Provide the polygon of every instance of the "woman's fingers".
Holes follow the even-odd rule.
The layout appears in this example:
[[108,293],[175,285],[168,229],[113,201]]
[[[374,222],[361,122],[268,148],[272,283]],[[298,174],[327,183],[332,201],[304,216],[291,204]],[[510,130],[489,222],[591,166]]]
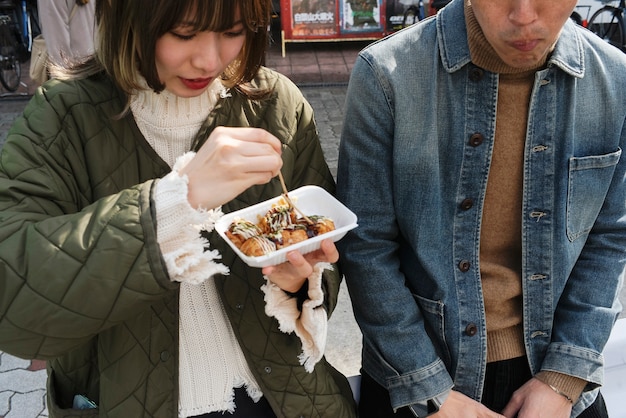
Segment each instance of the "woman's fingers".
[[228,202],[248,188],[254,185],[267,183],[277,175],[282,166],[281,149],[281,141],[268,132],[259,128],[236,128],[218,127],[211,134],[207,140],[189,163],[179,171],[181,175],[186,175],[188,179],[188,200],[192,207],[214,208]]
[[254,142],[260,144],[268,144],[275,152],[280,153],[282,146],[281,142],[273,135],[267,131],[261,128],[246,127],[238,128],[218,127],[213,131],[218,135],[229,136],[233,138],[248,142]]
[[297,251],[292,251],[287,254],[287,261],[279,265],[266,267],[262,269],[263,274],[269,278],[271,282],[287,292],[297,292],[303,285],[306,280],[313,272],[313,268],[302,255]]
[[262,269],[263,274],[268,277],[271,281],[282,289],[290,292],[294,292],[300,289],[304,282],[313,272],[315,264],[319,262],[328,262],[333,263],[338,261],[339,254],[333,241],[328,239],[322,241],[320,249],[304,255],[297,251],[290,251],[287,255],[287,262],[274,266],[266,267]]
[[323,262],[336,263],[339,258],[339,253],[334,243],[331,239],[326,239],[321,242],[320,250],[311,253],[311,257],[308,261],[312,264],[315,264],[319,262]]

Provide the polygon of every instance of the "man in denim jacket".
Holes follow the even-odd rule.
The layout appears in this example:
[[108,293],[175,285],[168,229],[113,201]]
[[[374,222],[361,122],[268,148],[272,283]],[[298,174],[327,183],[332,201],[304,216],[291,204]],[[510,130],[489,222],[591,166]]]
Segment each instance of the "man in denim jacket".
[[599,391],[603,376],[602,351],[621,308],[618,298],[626,260],[626,161],[620,157],[626,141],[626,55],[568,20],[577,0],[454,0],[436,16],[365,48],[357,60],[350,79],[339,159],[338,195],[358,216],[360,225],[340,242],[343,266],[363,341],[360,417],[398,416],[559,418],[607,416]]

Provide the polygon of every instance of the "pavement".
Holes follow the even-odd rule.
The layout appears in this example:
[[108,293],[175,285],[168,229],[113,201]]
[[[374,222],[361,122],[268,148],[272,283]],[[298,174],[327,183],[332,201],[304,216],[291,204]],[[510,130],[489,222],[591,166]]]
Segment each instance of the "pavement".
[[[286,56],[282,56],[279,42],[271,46],[266,57],[265,65],[286,75],[297,84],[314,109],[320,137],[327,161],[332,171],[336,176],[339,139],[343,116],[343,107],[349,74],[359,50],[366,45],[367,41],[321,42],[286,44]],[[46,371],[44,361],[20,359],[0,351],[0,418],[33,418],[48,417],[45,396]],[[342,285],[338,305],[330,321],[329,327],[326,356],[330,363],[347,376],[358,376],[360,367],[361,336],[354,319],[349,297],[344,285]],[[28,62],[23,67],[23,84],[16,93],[9,94],[0,89],[0,148],[4,142],[9,128],[22,111],[35,87],[28,77]],[[626,373],[626,357],[615,362],[614,374],[623,377]],[[620,348],[626,346],[626,338],[618,345],[617,354],[626,352]],[[621,295],[622,304],[626,305],[626,288]]]

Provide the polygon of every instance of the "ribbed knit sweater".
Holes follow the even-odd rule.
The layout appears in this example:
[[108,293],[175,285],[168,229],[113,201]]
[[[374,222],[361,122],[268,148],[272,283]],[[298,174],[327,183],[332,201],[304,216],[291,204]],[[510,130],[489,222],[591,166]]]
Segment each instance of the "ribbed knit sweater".
[[[488,362],[510,359],[526,355],[525,350],[522,325],[523,321],[521,275],[521,241],[523,170],[524,150],[528,116],[528,108],[536,71],[545,65],[545,61],[535,68],[520,69],[511,67],[502,61],[486,39],[473,13],[471,6],[466,1],[465,12],[469,46],[472,62],[485,70],[499,74],[495,137],[482,218],[480,241],[480,267],[487,326]],[[574,400],[579,397],[586,383],[586,381],[554,372],[540,372],[536,377],[565,393]]]
[[[189,98],[180,98],[166,90],[157,95],[148,89],[137,92],[131,99],[131,110],[141,132],[158,155],[174,169],[173,173],[158,183],[155,195],[157,219],[157,236],[170,274],[175,280],[180,281],[179,382],[179,417],[183,418],[215,411],[235,410],[233,387],[246,386],[251,397],[257,401],[262,394],[247,365],[210,276],[216,273],[228,273],[227,267],[213,261],[218,258],[204,252],[204,242],[193,225],[205,225],[221,216],[219,211],[194,211],[186,200],[187,188],[181,177],[176,175],[176,160],[189,151],[193,140],[202,123],[213,108],[222,89],[221,83],[216,82],[201,96]],[[182,219],[188,225],[180,225]]]

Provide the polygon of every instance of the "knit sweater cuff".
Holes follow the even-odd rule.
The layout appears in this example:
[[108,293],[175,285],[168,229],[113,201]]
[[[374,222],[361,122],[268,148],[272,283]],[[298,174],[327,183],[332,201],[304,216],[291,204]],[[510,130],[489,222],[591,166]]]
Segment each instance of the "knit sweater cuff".
[[157,240],[161,249],[171,280],[193,284],[199,284],[215,274],[228,274],[228,267],[215,261],[222,257],[217,250],[204,250],[209,247],[208,241],[199,234],[201,230],[212,231],[216,221],[223,215],[220,208],[209,210],[192,208],[187,199],[188,183],[188,178],[177,173],[194,157],[195,153],[187,153],[177,159],[172,172],[156,183],[154,197],[157,226]]
[[556,372],[548,371],[542,371],[536,374],[535,378],[551,386],[569,397],[573,403],[576,403],[587,383],[585,380],[572,376]]
[[328,314],[322,305],[324,300],[324,293],[322,289],[322,274],[324,270],[333,268],[330,263],[317,263],[312,274],[308,279],[309,284],[308,291],[308,298],[302,305],[301,311],[297,306],[297,298],[289,295],[265,276],[266,282],[261,288],[265,295],[265,311],[268,316],[275,317],[279,323],[279,328],[282,332],[289,333],[294,332],[300,338],[302,345],[302,352],[299,356],[300,364],[304,366],[306,371],[311,373],[316,363],[320,361],[323,356],[326,346]]

